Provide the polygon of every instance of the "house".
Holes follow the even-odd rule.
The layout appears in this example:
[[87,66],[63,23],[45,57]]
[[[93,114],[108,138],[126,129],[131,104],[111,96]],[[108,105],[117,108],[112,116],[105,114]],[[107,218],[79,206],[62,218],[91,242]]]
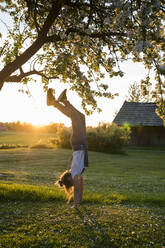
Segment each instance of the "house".
[[135,145],[165,145],[165,128],[163,124],[163,120],[156,114],[156,104],[154,103],[131,102],[129,102],[125,101],[123,105],[113,121],[113,123],[115,123],[118,125],[125,125],[130,126],[131,130],[131,139],[130,144]]

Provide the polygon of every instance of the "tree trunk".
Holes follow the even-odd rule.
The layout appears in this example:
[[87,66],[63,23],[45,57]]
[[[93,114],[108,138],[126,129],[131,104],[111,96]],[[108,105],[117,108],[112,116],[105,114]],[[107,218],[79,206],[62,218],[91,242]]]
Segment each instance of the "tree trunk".
[[12,62],[6,65],[0,72],[0,90],[1,90],[6,79],[10,77],[9,76],[23,65],[41,48],[46,41],[47,39],[47,34],[49,30],[59,13],[61,9],[63,1],[59,0],[56,1],[55,0],[45,22],[36,40],[24,53],[19,56]]
[[40,49],[44,43],[43,39],[39,39],[39,37],[24,53],[19,56],[12,62],[6,65],[0,72],[0,89],[2,88],[3,84],[8,77],[15,71],[18,69],[24,64]]

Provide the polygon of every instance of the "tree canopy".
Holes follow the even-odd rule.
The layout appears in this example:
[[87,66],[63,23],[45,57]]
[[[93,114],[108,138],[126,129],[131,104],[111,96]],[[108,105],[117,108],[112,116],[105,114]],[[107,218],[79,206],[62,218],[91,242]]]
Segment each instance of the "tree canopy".
[[148,103],[153,101],[152,97],[151,88],[150,89],[151,85],[151,84],[146,85],[145,91],[146,90],[145,94],[143,96],[143,90],[141,89],[141,85],[136,82],[135,82],[131,84],[130,85],[128,89],[128,95],[126,97],[126,101],[131,102],[148,102]]
[[[50,80],[55,79],[69,84],[70,89],[76,91],[82,99],[82,105],[86,112],[90,113],[97,108],[97,97],[105,97],[112,98],[115,96],[108,90],[108,85],[101,82],[107,72],[110,78],[117,76],[123,76],[123,72],[120,65],[125,60],[131,59],[135,62],[143,62],[145,66],[149,71],[146,79],[142,79],[143,94],[147,93],[145,89],[150,80],[150,70],[154,68],[156,84],[152,96],[158,104],[159,108],[159,113],[164,119],[165,113],[165,83],[163,82],[165,73],[165,59],[164,55],[165,45],[164,31],[165,5],[165,0],[49,0],[45,1],[39,0],[0,0],[0,11],[8,13],[12,19],[12,27],[8,28],[8,33],[0,47],[0,57],[2,70],[0,72],[0,90],[5,82],[20,82],[27,83],[33,75],[40,75],[45,89],[47,88]],[[92,110],[87,107],[92,105]],[[28,63],[29,66],[23,66]]]

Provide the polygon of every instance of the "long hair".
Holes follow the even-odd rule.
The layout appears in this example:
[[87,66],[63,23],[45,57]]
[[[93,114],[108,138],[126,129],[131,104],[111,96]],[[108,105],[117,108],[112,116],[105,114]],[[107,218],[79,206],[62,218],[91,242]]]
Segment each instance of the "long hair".
[[64,188],[66,193],[67,193],[68,198],[68,202],[70,201],[72,192],[73,192],[73,180],[71,174],[72,173],[68,170],[67,170],[61,174],[58,181],[57,180],[56,185],[58,185],[58,187],[62,187]]

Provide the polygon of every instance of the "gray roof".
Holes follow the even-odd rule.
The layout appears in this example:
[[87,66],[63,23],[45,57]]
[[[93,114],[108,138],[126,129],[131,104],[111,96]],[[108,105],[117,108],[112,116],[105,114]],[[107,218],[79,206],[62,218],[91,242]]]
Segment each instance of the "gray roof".
[[128,123],[135,126],[140,126],[138,125],[147,126],[163,126],[163,122],[161,118],[157,115],[155,111],[156,109],[156,104],[154,103],[150,103],[132,102],[128,102],[126,100],[118,113],[114,119],[113,122],[117,124],[118,125],[123,125],[124,123]]

